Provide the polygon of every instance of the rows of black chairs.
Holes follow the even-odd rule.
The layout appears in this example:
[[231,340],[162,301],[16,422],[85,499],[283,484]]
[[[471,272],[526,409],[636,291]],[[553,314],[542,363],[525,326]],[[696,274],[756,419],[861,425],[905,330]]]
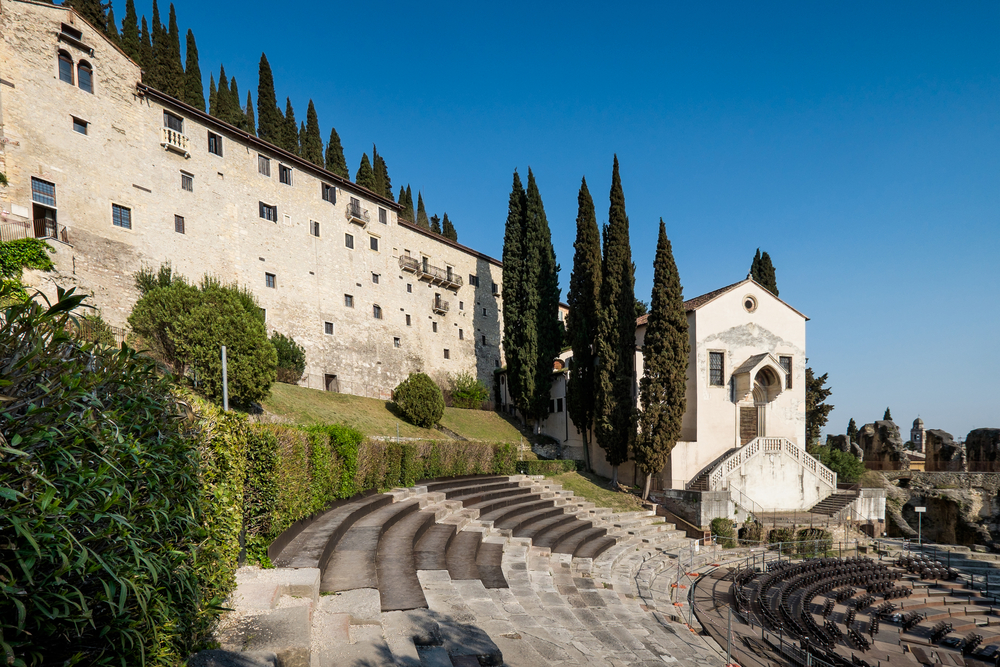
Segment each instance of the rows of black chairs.
[[868,593],[863,596],[859,598],[854,601],[854,608],[859,611],[863,611],[869,607],[875,602],[876,598],[874,594]]
[[904,615],[902,622],[902,627],[904,631],[908,631],[920,623],[925,618],[925,614],[917,611],[911,611]]
[[983,635],[971,631],[964,639],[963,648],[963,653],[967,655],[972,654],[983,641]]
[[935,644],[939,642],[953,630],[953,626],[951,622],[944,621],[940,621],[931,629],[930,638],[931,642]]
[[856,608],[850,607],[847,611],[844,618],[844,624],[849,628],[853,625],[856,619],[856,614],[857,612]]
[[824,618],[828,618],[832,612],[835,606],[835,599],[832,597],[827,597],[824,604],[822,615]]
[[896,606],[894,603],[886,601],[873,610],[872,615],[881,618],[885,618],[894,612]]
[[870,620],[869,625],[869,634],[872,638],[874,640],[875,635],[878,633],[880,621],[879,617],[877,615],[873,615]]
[[922,554],[901,556],[896,561],[897,566],[905,569],[911,573],[917,574],[921,578],[927,580],[944,580],[948,581],[956,579],[960,576],[959,571],[953,568],[949,568],[939,561],[930,558]]
[[853,628],[848,628],[848,636],[852,644],[863,653],[869,650],[870,646],[869,642],[860,632]]
[[857,592],[857,590],[851,587],[844,587],[846,588],[839,589],[833,592],[833,598],[837,602],[841,602],[845,600],[853,597]]

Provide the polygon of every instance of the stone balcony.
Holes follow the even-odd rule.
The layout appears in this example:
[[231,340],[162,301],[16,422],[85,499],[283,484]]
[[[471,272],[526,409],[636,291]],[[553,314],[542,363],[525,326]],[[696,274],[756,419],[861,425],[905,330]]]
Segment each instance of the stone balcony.
[[182,155],[186,158],[190,158],[190,141],[187,136],[177,131],[167,127],[161,127],[161,139],[160,144],[167,150],[175,152]]
[[426,262],[407,256],[400,256],[399,265],[403,271],[414,273],[419,280],[425,280],[434,285],[439,285],[449,289],[456,290],[463,286],[463,279],[450,269],[443,269],[430,265]]
[[449,310],[449,302],[442,299],[438,297],[435,297],[432,302],[432,311],[437,314],[441,315],[445,315]]
[[346,211],[346,215],[348,222],[360,225],[365,228],[370,220],[370,215],[368,210],[361,207],[360,202],[356,201],[351,201],[348,205]]

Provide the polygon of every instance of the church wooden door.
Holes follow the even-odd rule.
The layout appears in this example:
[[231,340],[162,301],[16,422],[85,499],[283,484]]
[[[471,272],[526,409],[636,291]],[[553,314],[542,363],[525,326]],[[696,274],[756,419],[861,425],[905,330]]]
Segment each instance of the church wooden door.
[[758,411],[756,407],[740,407],[739,412],[739,423],[740,446],[745,445],[758,436]]

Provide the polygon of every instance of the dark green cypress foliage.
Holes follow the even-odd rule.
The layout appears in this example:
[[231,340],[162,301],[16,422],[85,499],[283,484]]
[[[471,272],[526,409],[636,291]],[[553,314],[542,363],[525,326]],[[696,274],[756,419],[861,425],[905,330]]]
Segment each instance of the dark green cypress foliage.
[[606,458],[613,468],[613,485],[618,483],[618,466],[628,461],[629,451],[635,440],[636,414],[632,393],[634,369],[635,325],[634,269],[631,257],[628,222],[617,157],[615,155],[610,196],[609,221],[604,242],[605,255],[601,295],[601,308],[597,341],[597,352],[599,359],[595,428],[598,444],[605,450]]
[[891,413],[889,408],[887,407],[884,414],[883,419],[883,421],[892,421],[892,418]]
[[752,261],[749,273],[750,277],[759,284],[763,284],[765,278],[762,271],[760,250],[758,247]]
[[248,90],[245,110],[246,126],[246,130],[249,134],[254,135],[256,134],[256,130],[254,114],[254,109],[250,92]]
[[602,276],[602,263],[601,240],[596,218],[595,206],[584,178],[578,196],[578,212],[574,259],[567,298],[569,313],[567,324],[567,336],[573,351],[572,361],[567,387],[567,408],[570,417],[584,437],[586,467],[590,469],[590,438],[595,410],[595,343],[597,334]]
[[[405,187],[401,185],[399,191],[398,202],[400,205],[405,207],[405,196],[406,192]],[[402,210],[399,215],[403,216]]]
[[150,70],[150,85],[161,91],[166,75],[165,61],[167,56],[167,32],[160,20],[157,0],[153,0],[153,7],[151,31],[152,47],[152,54]]
[[373,143],[373,168],[376,186],[376,192],[388,199],[393,200],[393,196],[391,180],[389,176],[386,163],[383,157],[377,151]]
[[446,211],[443,216],[442,225],[442,235],[453,241],[458,242],[458,237],[457,232]]
[[146,65],[142,61],[142,49],[137,16],[133,0],[127,0],[125,17],[122,22],[122,47],[126,54],[142,67]]
[[329,141],[326,150],[325,161],[327,170],[340,176],[346,179],[350,178],[349,173],[339,135],[335,128],[331,127],[331,132]]
[[297,139],[299,147],[300,154],[302,153],[305,139],[306,129],[304,122],[300,122],[299,131],[298,129]]
[[375,186],[374,179],[374,174],[367,154],[364,153],[359,168],[356,173],[355,179],[355,183],[370,190],[374,191]]
[[528,327],[525,318],[526,301],[524,292],[525,224],[526,194],[516,169],[509,199],[502,258],[504,269],[504,278],[502,288],[503,326],[503,347],[507,364],[507,382],[510,398],[516,407],[523,409],[527,402],[526,395],[530,393],[529,385],[535,360],[528,356]]
[[441,219],[438,215],[434,214],[429,218],[430,226],[430,230],[435,233],[440,234],[442,233],[441,224]]
[[242,109],[237,80],[233,76],[230,81],[228,106],[229,110],[229,118],[228,122],[238,128],[245,131],[247,130],[246,116]]
[[320,167],[324,167],[323,145],[317,113],[313,101],[310,99],[307,110],[307,116],[305,130],[302,145],[302,157],[307,160]]
[[118,31],[113,10],[109,1],[106,23],[106,29],[105,33],[112,42],[120,46],[121,44],[121,38]]
[[298,134],[299,127],[295,119],[294,111],[291,103],[290,98],[286,97],[286,108],[284,116],[284,130],[282,135],[283,139],[282,148],[289,152],[297,155],[300,154],[300,150]]
[[225,122],[229,122],[230,116],[230,105],[231,97],[229,93],[229,81],[224,69],[224,65],[220,67],[220,76],[216,96],[216,103],[217,107],[213,107],[211,111],[211,115]]
[[171,3],[169,9],[169,29],[165,36],[165,52],[162,60],[163,72],[163,79],[161,83],[161,91],[177,99],[183,99],[185,87],[185,75],[181,59],[180,40],[174,5]]
[[140,54],[139,63],[143,70],[143,83],[152,86],[151,80],[155,77],[153,73],[155,66],[150,35],[145,16],[143,16],[141,21]]
[[850,418],[846,433],[850,442],[857,442],[857,437],[858,429],[855,420],[852,418]]
[[560,290],[558,280],[559,267],[557,263],[541,196],[531,169],[529,168],[526,188],[524,290],[526,301],[525,318],[527,326],[534,330],[535,352],[531,392],[528,398],[526,414],[539,421],[548,415],[553,371],[553,361],[558,355],[562,345],[563,327],[558,318]]
[[777,297],[779,293],[776,282],[776,273],[770,257],[766,251],[761,256],[762,273],[767,281],[761,284]]
[[822,427],[827,423],[829,412],[835,409],[833,405],[825,403],[826,399],[832,394],[832,389],[824,386],[828,378],[828,372],[820,376],[815,376],[811,367],[807,367],[806,372],[806,438],[808,446],[818,445]]
[[418,190],[418,203],[416,216],[417,218],[416,223],[425,229],[430,229],[430,225],[423,200],[422,199],[422,193]]
[[259,64],[259,76],[257,106],[257,133],[259,138],[275,145],[281,145],[283,133],[284,120],[277,106],[274,84],[272,72],[265,54],[262,54]]
[[214,117],[218,118],[218,100],[217,89],[213,73],[210,76],[209,98],[208,105],[208,113]]
[[653,288],[643,345],[643,376],[640,382],[641,430],[633,450],[637,467],[646,477],[643,499],[648,497],[651,477],[662,470],[681,435],[682,422],[686,407],[687,366],[690,349],[687,318],[683,302],[682,287],[670,243],[661,217],[654,269]]
[[402,195],[399,203],[405,207],[401,214],[403,215],[405,219],[413,223],[417,222],[414,210],[414,205],[412,197],[412,193],[409,183],[406,187],[405,195],[406,199],[405,204],[402,200]]
[[100,0],[64,0],[63,7],[71,7],[96,29],[105,33],[107,32],[107,19],[104,8]]
[[186,36],[186,63],[184,75],[184,101],[199,110],[205,111],[205,104],[203,84],[200,70],[197,46],[193,32],[189,29]]

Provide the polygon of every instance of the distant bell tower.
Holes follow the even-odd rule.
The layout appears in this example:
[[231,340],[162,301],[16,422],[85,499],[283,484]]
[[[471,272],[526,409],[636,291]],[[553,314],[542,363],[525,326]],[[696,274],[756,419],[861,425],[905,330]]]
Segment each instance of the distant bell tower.
[[918,417],[913,423],[910,434],[910,439],[914,444],[916,448],[916,451],[923,453],[925,445],[925,435],[926,433],[922,419]]

